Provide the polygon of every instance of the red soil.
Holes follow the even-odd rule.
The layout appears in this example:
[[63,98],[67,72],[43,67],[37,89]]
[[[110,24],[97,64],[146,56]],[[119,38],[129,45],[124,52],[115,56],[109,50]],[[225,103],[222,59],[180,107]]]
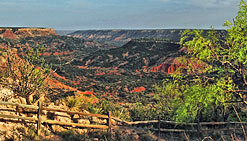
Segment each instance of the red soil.
[[138,87],[140,88],[135,88],[135,89],[131,91],[131,93],[136,92],[141,92],[146,91],[146,88],[144,87]]

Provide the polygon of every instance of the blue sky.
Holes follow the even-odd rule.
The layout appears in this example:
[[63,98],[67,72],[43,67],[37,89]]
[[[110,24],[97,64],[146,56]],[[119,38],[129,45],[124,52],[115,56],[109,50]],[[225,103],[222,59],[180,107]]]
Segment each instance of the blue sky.
[[160,28],[164,29],[171,28],[210,28],[211,25],[215,28],[221,28],[225,20],[231,20],[237,15],[239,0],[0,0],[0,26],[10,26],[41,27],[45,27],[59,29],[71,29],[75,30],[80,29],[154,29]]

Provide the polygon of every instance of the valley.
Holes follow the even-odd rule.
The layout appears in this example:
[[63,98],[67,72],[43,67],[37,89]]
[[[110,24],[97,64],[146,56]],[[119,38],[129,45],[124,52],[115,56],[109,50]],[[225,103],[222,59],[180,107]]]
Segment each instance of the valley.
[[[108,44],[99,40],[88,40],[86,39],[68,36],[60,36],[52,34],[48,36],[26,37],[22,39],[14,40],[7,37],[5,38],[1,38],[1,46],[7,46],[8,42],[20,51],[19,55],[21,55],[21,51],[30,48],[36,48],[37,45],[44,46],[45,49],[42,55],[44,57],[48,64],[52,64],[52,69],[56,71],[53,78],[64,84],[77,89],[87,96],[95,96],[99,99],[105,99],[117,103],[136,103],[136,99],[133,98],[133,95],[149,99],[156,91],[153,85],[161,85],[164,78],[168,77],[166,74],[176,72],[170,69],[171,63],[164,64],[168,67],[160,71],[157,68],[158,66],[170,59],[170,60],[182,55],[184,53],[180,51],[180,45],[165,38],[163,39],[146,38],[136,39],[132,39],[122,46],[120,47],[112,47]],[[135,37],[136,31],[127,31],[132,37],[138,38],[138,36]],[[54,101],[60,98],[57,94],[56,97],[52,96]],[[164,32],[162,32],[155,36],[163,36]],[[62,97],[66,97],[66,94],[60,94]],[[171,36],[172,35],[167,35],[163,37]]]
[[157,0],[136,1],[88,0],[71,0],[65,1],[57,0],[43,1],[19,0],[1,1],[0,44],[0,140],[22,140],[95,141],[139,141],[222,140],[246,140],[247,118],[247,0],[221,0],[201,1],[189,0],[185,1]]

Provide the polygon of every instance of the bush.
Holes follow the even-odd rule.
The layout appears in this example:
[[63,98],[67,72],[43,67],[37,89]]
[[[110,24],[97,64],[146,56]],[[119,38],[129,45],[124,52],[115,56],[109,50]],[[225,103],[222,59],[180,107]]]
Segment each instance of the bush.
[[216,79],[214,83],[207,82],[203,80],[199,79],[183,78],[175,78],[174,76],[174,80],[165,80],[163,84],[163,88],[158,95],[156,94],[157,99],[159,99],[159,104],[163,104],[166,108],[166,112],[171,116],[171,118],[177,121],[185,121],[189,122],[200,121],[212,121],[226,120],[227,111],[227,107],[231,106],[227,103],[234,98],[231,92],[226,92],[228,89],[229,91],[235,88],[232,80],[227,79],[223,78]]
[[141,121],[150,120],[157,119],[158,115],[159,117],[158,109],[156,109],[151,105],[145,105],[141,103],[136,103],[130,110],[130,115],[132,120],[135,121]]
[[110,102],[106,100],[99,100],[95,97],[76,96],[71,96],[67,97],[59,102],[65,102],[68,107],[73,110],[85,110],[95,114],[102,114],[107,115],[110,110],[112,114],[112,116],[117,117],[123,119],[129,119],[129,113],[127,109],[116,104]]
[[45,79],[49,76],[50,72],[50,70],[44,59],[40,57],[40,55],[44,49],[40,46],[34,49],[34,48],[29,49],[24,52],[22,52],[22,58],[21,58],[17,55],[17,51],[16,50],[15,52],[13,47],[12,49],[10,44],[6,50],[2,50],[1,56],[5,57],[7,61],[6,62],[2,67],[1,72],[2,77],[1,78],[0,84],[4,86],[13,90],[16,95],[25,98],[28,104],[32,104],[37,102],[40,98],[44,96],[47,89],[46,90],[45,83]]

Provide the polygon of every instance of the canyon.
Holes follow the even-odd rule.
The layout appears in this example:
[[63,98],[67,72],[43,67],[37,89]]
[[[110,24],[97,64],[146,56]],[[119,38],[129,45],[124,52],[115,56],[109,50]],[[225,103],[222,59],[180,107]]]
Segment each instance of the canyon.
[[[48,64],[52,64],[52,69],[56,70],[47,81],[50,87],[62,90],[64,94],[54,94],[49,96],[54,100],[65,97],[68,92],[64,91],[70,91],[77,94],[96,97],[100,99],[106,99],[121,103],[124,101],[131,102],[131,93],[143,93],[146,97],[155,92],[153,85],[161,85],[163,79],[168,78],[170,74],[179,72],[185,72],[187,63],[179,61],[185,54],[186,49],[180,49],[179,41],[181,35],[184,30],[123,30],[89,31],[77,31],[64,36],[57,35],[54,29],[38,28],[0,28],[0,46],[5,47],[10,43],[18,50],[18,55],[22,56],[21,50],[31,48],[35,48],[39,45],[44,46],[45,50],[42,54]],[[203,64],[199,64],[195,62],[194,66],[203,70]],[[120,41],[125,44],[119,47],[114,43]]]

